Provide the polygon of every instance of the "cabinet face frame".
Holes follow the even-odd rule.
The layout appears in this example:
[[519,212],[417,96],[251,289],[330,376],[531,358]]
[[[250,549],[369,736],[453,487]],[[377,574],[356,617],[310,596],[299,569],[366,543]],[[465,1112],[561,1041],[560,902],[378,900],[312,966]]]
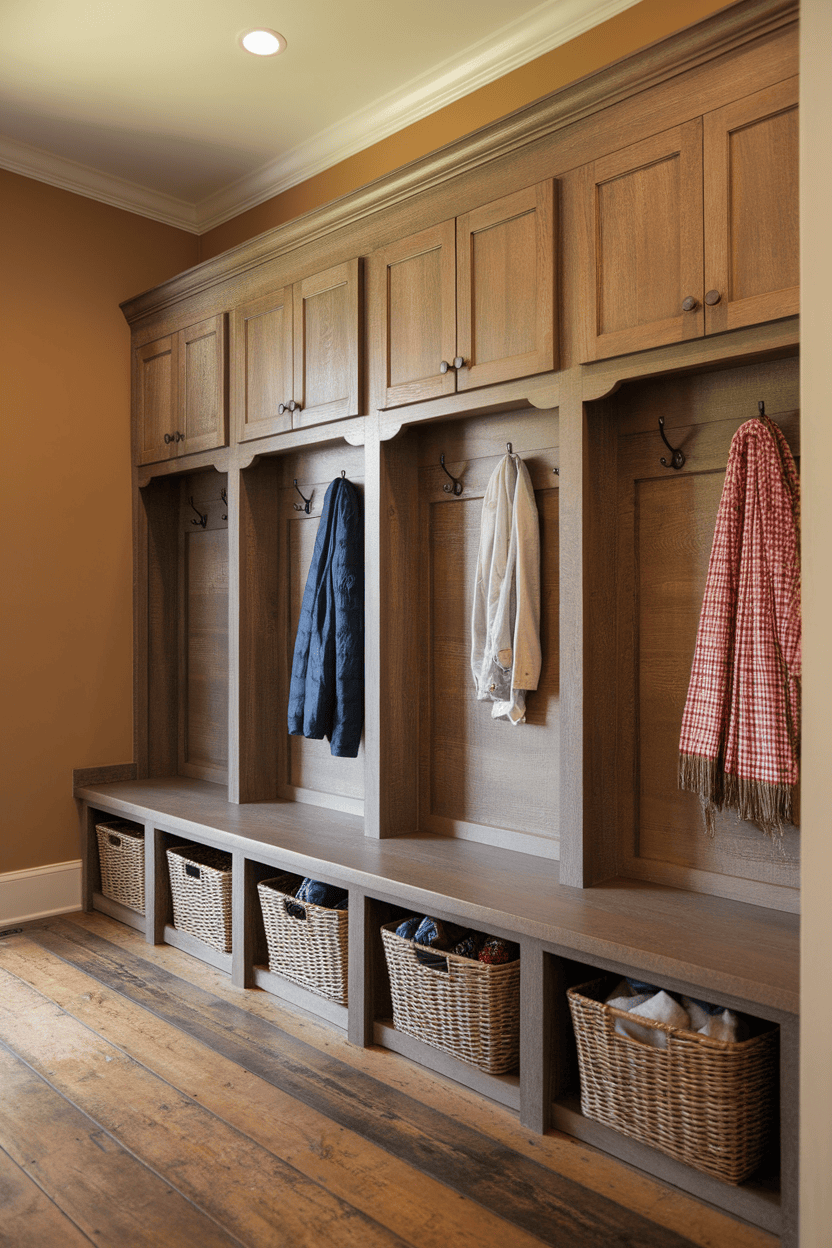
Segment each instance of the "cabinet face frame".
[[[184,455],[227,445],[226,356],[226,318],[223,312],[178,332],[178,392],[177,429],[184,437],[175,443],[175,454]],[[191,365],[188,348],[197,343],[206,343],[199,365]],[[196,410],[202,432],[192,432],[189,412]]]
[[[375,373],[381,377],[378,399],[383,409],[453,394],[457,386],[452,366],[443,374],[439,369],[443,360],[451,365],[456,353],[455,220],[451,219],[394,243],[374,254],[371,261],[371,298],[376,320],[375,347]],[[438,326],[425,321],[417,322],[413,316],[398,318],[391,293],[391,273],[397,269],[405,294],[413,290],[412,299],[418,296],[418,285],[409,280],[408,266],[433,253],[437,256],[440,319]],[[416,342],[421,358],[435,353],[435,371],[394,384],[390,379],[394,351]]]
[[[360,265],[357,258],[295,283],[292,288],[294,357],[293,399],[300,406],[292,413],[293,425],[297,428],[359,415],[360,395],[360,291],[359,287]],[[324,298],[336,291],[341,291],[341,308],[328,318],[325,327],[329,332],[329,358],[316,358],[310,347],[308,308],[318,298]],[[309,407],[309,378],[313,369],[319,373],[325,370],[338,397]]]
[[[231,410],[235,440],[241,442],[292,430],[292,416],[287,407],[293,393],[292,286],[285,286],[234,309],[231,320],[230,348],[231,352]],[[282,371],[276,387],[279,394],[265,394],[264,374],[271,375],[270,363],[261,359],[260,353],[264,348],[249,341],[249,324],[278,311],[282,312],[282,322],[276,334],[266,340],[273,349],[273,358]],[[278,410],[279,403],[286,405],[287,410],[281,414]],[[259,376],[255,376],[255,370],[261,370]]]
[[[555,268],[554,262],[555,212],[553,181],[549,179],[488,204],[457,218],[456,227],[457,291],[457,352],[465,362],[457,371],[457,389],[461,391],[510,379],[550,371],[556,367]],[[521,353],[512,353],[510,339],[512,319],[510,281],[517,272],[509,262],[501,272],[498,258],[491,269],[479,263],[477,255],[477,237],[492,231],[507,230],[520,219],[534,214],[534,253],[531,259],[536,281],[533,293],[521,287],[522,295],[530,301],[533,312],[533,346]],[[481,344],[486,326],[503,337],[506,352],[483,361]]]
[[[706,332],[713,333],[799,314],[799,284],[778,288],[774,278],[767,282],[763,273],[760,292],[744,298],[737,296],[734,287],[735,260],[763,266],[766,258],[760,243],[766,244],[767,236],[754,236],[753,256],[749,246],[743,254],[733,228],[734,213],[741,213],[744,196],[736,181],[731,148],[732,137],[745,129],[793,112],[795,116],[795,145],[797,139],[798,78],[793,77],[734,102],[704,117],[705,167],[705,287],[720,292],[720,302],[706,308]],[[779,238],[772,238],[775,226],[769,222],[769,256],[777,249],[783,234],[794,241],[795,278],[799,278],[797,267],[797,178],[791,180],[782,218],[776,225]],[[782,167],[777,151],[771,150],[767,164],[759,163],[754,172],[762,166],[761,182],[777,167]],[[795,168],[798,154],[795,146],[793,154]]]
[[[585,261],[587,302],[590,320],[586,362],[698,337],[704,333],[702,139],[702,119],[698,118],[595,161],[589,168],[591,203],[588,255]],[[657,168],[662,162],[678,159],[678,202],[663,205],[672,221],[678,221],[679,273],[679,307],[676,313],[602,332],[604,288],[613,289],[617,274],[606,269],[607,257],[603,247],[602,188],[615,182]],[[688,312],[680,305],[688,295],[696,299],[696,307]],[[627,275],[622,275],[619,283],[622,289]],[[642,296],[638,289],[634,293],[637,302]],[[643,296],[649,301],[649,290]]]
[[[135,349],[133,354],[134,366],[134,459],[139,464],[159,462],[175,456],[177,451],[174,439],[178,416],[177,405],[177,385],[179,377],[179,340],[177,334],[172,334]],[[166,443],[164,439],[166,434],[172,440]]]

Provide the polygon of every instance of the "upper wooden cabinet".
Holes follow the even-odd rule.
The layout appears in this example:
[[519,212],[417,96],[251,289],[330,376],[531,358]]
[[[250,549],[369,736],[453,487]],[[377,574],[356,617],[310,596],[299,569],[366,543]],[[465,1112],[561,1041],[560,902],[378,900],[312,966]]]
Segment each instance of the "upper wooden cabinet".
[[591,199],[584,292],[588,314],[583,360],[604,358],[790,315],[798,312],[797,115],[797,78],[793,78],[598,160],[583,170],[585,195]]
[[225,363],[226,359],[225,314],[221,313],[192,326],[138,348],[134,351],[134,373],[136,426],[135,459],[140,465],[225,445],[227,441]]
[[547,180],[383,248],[372,257],[371,299],[373,304],[375,361],[380,374],[380,400],[382,407],[393,407],[555,368],[554,291],[554,200],[552,180]]
[[235,437],[239,441],[263,437],[301,427],[358,415],[360,402],[359,299],[359,261],[354,259],[275,291],[235,309],[231,320],[232,406]]

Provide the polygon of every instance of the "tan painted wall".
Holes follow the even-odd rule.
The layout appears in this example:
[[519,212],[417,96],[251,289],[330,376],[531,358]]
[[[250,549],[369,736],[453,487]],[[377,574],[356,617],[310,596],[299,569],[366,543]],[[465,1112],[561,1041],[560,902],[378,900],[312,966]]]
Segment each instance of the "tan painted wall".
[[695,23],[726,6],[724,0],[642,0],[610,20],[355,155],[202,235],[199,256],[202,261],[362,186],[477,129],[686,26]]
[[130,464],[129,445],[129,332],[118,302],[196,263],[198,241],[190,234],[5,171],[0,171],[0,291],[0,409],[3,453],[0,640],[0,830],[0,873],[79,858],[77,819],[70,791],[73,767],[129,761],[132,757]]
[[829,209],[832,198],[832,149],[829,144],[832,98],[829,58],[832,47],[832,4],[827,0],[803,0],[801,15],[801,340],[801,469],[803,492],[803,591],[804,637],[802,815],[801,1128],[801,1248],[828,1248],[832,1241],[832,992],[832,789],[830,785],[830,709],[832,702],[832,432],[829,355],[832,342],[832,236]]

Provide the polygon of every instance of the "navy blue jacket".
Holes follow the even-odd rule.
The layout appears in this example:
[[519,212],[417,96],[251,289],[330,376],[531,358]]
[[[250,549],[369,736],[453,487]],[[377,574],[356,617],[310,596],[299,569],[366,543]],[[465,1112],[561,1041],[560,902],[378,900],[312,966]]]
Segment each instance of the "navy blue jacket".
[[364,710],[364,529],[362,500],[350,481],[338,476],[327,489],[301,608],[293,659],[288,708],[288,733],[315,739],[329,738],[333,756],[356,757],[361,741]]

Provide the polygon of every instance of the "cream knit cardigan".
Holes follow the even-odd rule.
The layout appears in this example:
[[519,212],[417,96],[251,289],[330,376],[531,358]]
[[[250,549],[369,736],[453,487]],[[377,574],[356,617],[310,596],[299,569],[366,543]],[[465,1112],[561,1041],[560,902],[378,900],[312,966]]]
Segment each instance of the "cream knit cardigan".
[[472,617],[471,664],[478,700],[493,700],[492,717],[506,716],[513,725],[525,721],[525,691],[537,689],[541,666],[540,631],[540,543],[538,515],[529,472],[518,454],[505,455],[492,474],[484,495]]

